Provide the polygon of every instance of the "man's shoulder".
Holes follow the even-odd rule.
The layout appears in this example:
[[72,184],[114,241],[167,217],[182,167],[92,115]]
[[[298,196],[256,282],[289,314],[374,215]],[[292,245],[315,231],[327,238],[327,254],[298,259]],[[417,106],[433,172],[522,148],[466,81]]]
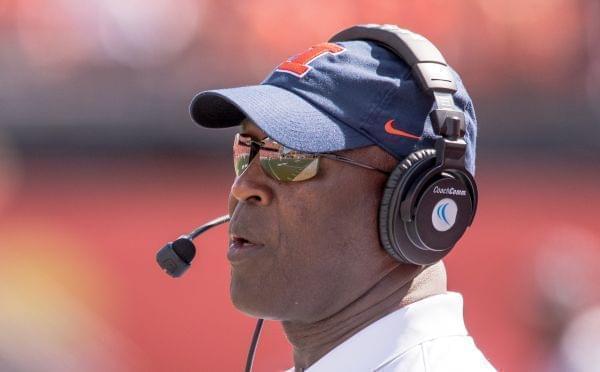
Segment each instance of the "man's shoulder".
[[450,292],[444,294],[436,295],[414,302],[399,309],[370,324],[336,347],[308,368],[307,372],[352,371],[362,372],[366,371],[389,372],[405,371],[416,372],[489,372],[496,371],[476,345],[465,326],[463,316],[463,302],[461,294]]
[[373,371],[377,372],[393,372],[400,371],[423,372],[436,372],[440,371],[449,372],[495,372],[496,370],[477,347],[470,336],[447,336],[423,342],[414,346],[405,352],[383,363]]

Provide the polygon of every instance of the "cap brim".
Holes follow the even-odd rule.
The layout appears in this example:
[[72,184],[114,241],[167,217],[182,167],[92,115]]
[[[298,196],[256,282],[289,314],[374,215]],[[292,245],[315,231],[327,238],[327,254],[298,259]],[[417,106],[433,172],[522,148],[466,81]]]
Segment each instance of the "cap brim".
[[299,96],[285,89],[272,85],[263,84],[258,85],[207,91],[199,93],[193,100],[190,107],[190,113],[195,122],[205,127],[214,128],[223,128],[238,125],[247,116],[271,138],[289,148],[306,152],[329,152],[362,147],[374,144],[370,140],[349,126],[320,110]]

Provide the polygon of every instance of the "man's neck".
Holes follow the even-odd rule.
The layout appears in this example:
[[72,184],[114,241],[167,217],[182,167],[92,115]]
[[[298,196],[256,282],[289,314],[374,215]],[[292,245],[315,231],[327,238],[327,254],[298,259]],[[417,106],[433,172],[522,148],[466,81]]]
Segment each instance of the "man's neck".
[[423,268],[406,265],[398,266],[361,296],[336,314],[316,322],[308,324],[289,321],[282,322],[285,333],[294,350],[294,363],[297,371],[307,368],[337,346],[370,324],[402,307],[419,300],[430,296],[446,292],[446,274],[442,262],[423,269]]

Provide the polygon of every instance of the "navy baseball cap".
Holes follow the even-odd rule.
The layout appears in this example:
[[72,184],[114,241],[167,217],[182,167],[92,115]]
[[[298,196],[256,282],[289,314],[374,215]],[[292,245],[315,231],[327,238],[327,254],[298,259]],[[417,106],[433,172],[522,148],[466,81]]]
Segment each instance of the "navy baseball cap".
[[[434,103],[433,98],[421,90],[408,65],[392,52],[374,42],[358,40],[333,43],[322,43],[283,62],[259,85],[205,91],[196,95],[190,106],[191,117],[200,125],[211,128],[221,128],[239,125],[244,118],[248,117],[272,139],[287,147],[298,151],[314,153],[331,152],[376,145],[400,160],[414,151],[425,148],[432,148],[437,137],[433,131],[429,115]],[[458,89],[454,96],[455,104],[465,113],[466,127],[466,169],[474,174],[477,123],[472,102],[459,76],[452,70]]]

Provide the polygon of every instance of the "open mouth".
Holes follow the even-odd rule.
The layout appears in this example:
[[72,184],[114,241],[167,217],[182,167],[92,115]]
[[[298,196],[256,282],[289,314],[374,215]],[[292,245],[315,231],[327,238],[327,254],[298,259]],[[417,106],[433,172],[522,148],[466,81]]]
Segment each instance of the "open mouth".
[[252,246],[256,246],[257,244],[249,240],[239,236],[233,235],[232,235],[230,239],[231,245],[235,245],[239,248],[243,249],[244,248],[248,248]]
[[229,248],[227,253],[227,257],[230,262],[237,262],[253,256],[260,248],[264,247],[262,244],[256,243],[245,238],[237,235],[232,234],[230,237],[230,243]]

